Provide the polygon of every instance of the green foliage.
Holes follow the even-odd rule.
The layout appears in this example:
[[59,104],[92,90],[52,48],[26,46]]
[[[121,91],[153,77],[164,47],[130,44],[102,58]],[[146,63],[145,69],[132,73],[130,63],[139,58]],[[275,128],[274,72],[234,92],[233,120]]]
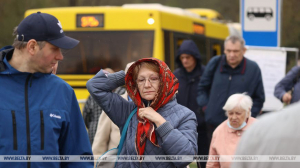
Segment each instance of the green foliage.
[[299,14],[300,1],[298,0],[285,0],[283,3],[282,7],[282,11],[281,28],[282,28],[281,35],[282,39],[281,41],[281,45],[287,47],[295,47],[299,48],[300,46],[300,12]]
[[13,37],[12,35],[14,27],[16,27],[24,17],[24,14],[26,10],[35,8],[52,7],[65,6],[68,4],[67,1],[53,0],[22,0],[24,1],[16,0],[8,0],[10,1],[1,0],[0,3],[0,21],[1,25],[0,40],[0,48],[7,45],[11,45],[13,41]]

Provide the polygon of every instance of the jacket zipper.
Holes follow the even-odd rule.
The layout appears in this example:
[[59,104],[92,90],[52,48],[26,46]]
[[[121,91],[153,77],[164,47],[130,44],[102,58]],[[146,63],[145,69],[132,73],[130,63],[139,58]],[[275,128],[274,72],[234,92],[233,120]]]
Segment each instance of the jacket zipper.
[[228,96],[229,92],[230,86],[231,85],[232,75],[230,74],[229,78],[229,82],[227,90],[227,97],[229,97],[229,94]]
[[[32,74],[28,75],[28,76],[26,80],[25,87],[25,100],[26,116],[26,126],[27,142],[27,155],[31,155],[31,151],[30,136],[30,128],[29,115],[29,111],[28,96],[28,84]],[[31,166],[31,162],[27,162],[27,168],[30,168]]]
[[44,150],[44,121],[43,112],[41,109],[40,113],[41,127],[41,150]]
[[16,122],[15,111],[12,110],[11,112],[12,114],[13,130],[13,149],[16,150],[17,150],[17,129]]

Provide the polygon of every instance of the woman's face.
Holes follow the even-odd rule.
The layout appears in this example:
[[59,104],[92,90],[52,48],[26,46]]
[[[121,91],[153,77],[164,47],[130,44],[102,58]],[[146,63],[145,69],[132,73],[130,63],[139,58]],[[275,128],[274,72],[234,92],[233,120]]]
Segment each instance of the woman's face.
[[232,109],[233,110],[228,111],[228,118],[231,126],[235,128],[237,128],[242,125],[242,124],[246,119],[246,112],[247,114],[246,110],[243,109],[239,107],[236,107]]
[[153,100],[159,88],[160,81],[159,74],[147,68],[142,65],[138,73],[137,79],[136,81],[138,88],[140,94],[143,99],[148,100]]

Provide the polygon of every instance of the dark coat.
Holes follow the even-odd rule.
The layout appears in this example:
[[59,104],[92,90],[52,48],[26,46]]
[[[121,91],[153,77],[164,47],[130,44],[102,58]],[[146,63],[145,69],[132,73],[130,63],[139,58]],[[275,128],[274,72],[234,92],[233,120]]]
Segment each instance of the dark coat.
[[[178,53],[176,57],[176,62],[179,68],[177,68],[174,72],[174,74],[179,81],[179,83],[178,94],[176,95],[177,101],[180,104],[184,106],[189,108],[191,110],[196,113],[197,118],[198,122],[198,125],[204,121],[204,118],[200,116],[199,112],[199,107],[196,100],[197,94],[197,87],[204,70],[205,66],[201,65],[201,56],[199,51],[195,43],[191,40],[185,40],[180,47],[178,51]],[[179,58],[182,53],[191,55],[197,60],[197,64],[195,68],[192,72],[188,73],[182,65],[182,64]]]
[[200,107],[206,107],[205,114],[205,121],[212,125],[217,126],[221,123],[227,119],[225,112],[222,108],[225,104],[228,98],[233,94],[238,93],[242,93],[246,92],[251,97],[253,101],[253,105],[251,110],[253,118],[257,116],[262,108],[263,104],[265,100],[265,96],[261,72],[260,69],[256,63],[244,57],[240,64],[233,70],[226,62],[226,55],[213,57],[208,63],[202,76],[198,88],[198,94],[197,101]]

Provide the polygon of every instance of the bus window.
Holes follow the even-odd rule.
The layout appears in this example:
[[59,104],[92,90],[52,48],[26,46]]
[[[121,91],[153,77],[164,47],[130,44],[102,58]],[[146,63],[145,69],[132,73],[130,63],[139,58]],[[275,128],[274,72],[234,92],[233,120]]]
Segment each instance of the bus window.
[[213,53],[214,57],[216,55],[221,55],[221,48],[220,44],[214,44],[213,47]]
[[253,8],[248,8],[247,12],[252,13],[253,13]]
[[265,11],[266,9],[266,13],[271,14],[272,13],[272,9],[270,8],[266,8]]
[[207,57],[210,57],[210,55],[207,51],[207,48],[209,44],[209,42],[207,38],[205,36],[201,35],[193,35],[191,38],[196,44],[198,48],[201,55],[202,63],[203,64],[205,64],[207,61]]
[[175,55],[174,52],[174,45],[173,36],[173,32],[168,31],[164,31],[164,46],[165,58],[165,62],[173,72],[174,68],[175,59],[174,56]]
[[154,32],[152,31],[98,31],[80,32],[64,32],[69,36],[79,40],[80,42],[78,46],[71,50],[64,53],[64,59],[59,65],[58,70],[58,74],[95,74],[101,69],[109,67],[116,71],[124,69],[127,63],[138,60],[138,59],[148,57],[152,57]]

